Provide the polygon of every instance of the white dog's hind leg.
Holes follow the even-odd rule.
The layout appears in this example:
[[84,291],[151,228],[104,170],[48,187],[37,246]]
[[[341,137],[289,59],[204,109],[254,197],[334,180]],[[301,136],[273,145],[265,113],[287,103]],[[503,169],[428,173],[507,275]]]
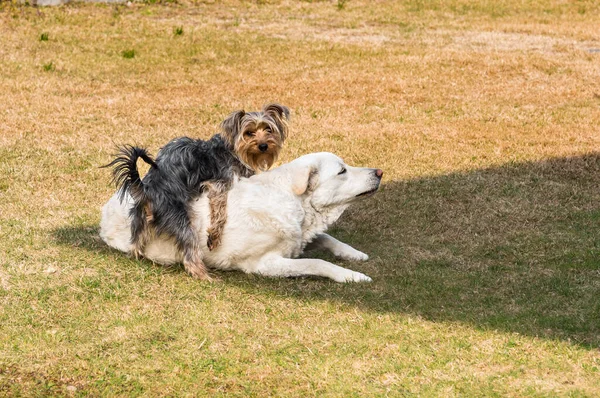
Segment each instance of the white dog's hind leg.
[[319,248],[328,250],[335,256],[344,260],[359,261],[365,261],[369,259],[368,255],[351,247],[351,246],[336,239],[327,234],[319,234],[309,246],[309,248]]
[[280,257],[271,257],[266,259],[262,259],[255,272],[265,276],[280,277],[308,276],[310,275],[326,277],[340,283],[351,282],[372,282],[371,278],[361,273],[353,271],[319,259],[292,259]]

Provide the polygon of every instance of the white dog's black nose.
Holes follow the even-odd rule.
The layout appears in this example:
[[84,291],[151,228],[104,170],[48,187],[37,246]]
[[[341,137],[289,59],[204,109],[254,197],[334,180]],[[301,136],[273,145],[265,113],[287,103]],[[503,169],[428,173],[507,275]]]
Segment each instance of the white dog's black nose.
[[265,152],[268,148],[268,144],[264,143],[263,144],[259,144],[258,147],[261,152]]
[[381,179],[383,174],[383,170],[379,169],[376,169],[375,172],[375,176],[376,174],[377,178]]

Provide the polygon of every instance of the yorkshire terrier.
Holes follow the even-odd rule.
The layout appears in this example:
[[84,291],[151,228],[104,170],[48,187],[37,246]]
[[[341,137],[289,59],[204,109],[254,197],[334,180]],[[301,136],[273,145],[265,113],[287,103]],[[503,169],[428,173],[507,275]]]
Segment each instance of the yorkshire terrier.
[[[154,161],[145,148],[130,146],[121,147],[114,161],[103,167],[113,167],[113,178],[122,199],[128,192],[135,202],[131,210],[131,239],[136,257],[142,254],[145,245],[152,234],[172,236],[183,255],[183,267],[193,277],[205,280],[211,279],[202,260],[201,243],[198,234],[197,219],[192,222],[190,210],[192,201],[204,192],[208,194],[210,206],[210,223],[207,245],[210,251],[219,245],[226,220],[227,191],[236,177],[247,177],[270,168],[277,159],[288,133],[289,108],[278,104],[268,104],[259,112],[235,111],[221,123],[221,132],[208,140],[195,139],[184,137],[174,139],[162,148]],[[147,174],[141,180],[136,163],[140,158],[151,166]]]

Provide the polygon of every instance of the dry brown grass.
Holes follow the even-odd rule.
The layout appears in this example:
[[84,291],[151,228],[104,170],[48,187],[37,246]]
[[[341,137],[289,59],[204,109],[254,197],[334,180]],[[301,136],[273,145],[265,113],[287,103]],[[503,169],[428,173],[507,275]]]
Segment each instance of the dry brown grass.
[[[174,394],[303,395],[584,395],[600,395],[600,308],[597,301],[600,288],[600,52],[597,2],[489,1],[430,1],[373,2],[350,0],[340,10],[333,2],[233,2],[131,6],[81,5],[41,9],[0,4],[0,307],[0,394],[170,395]],[[209,137],[226,114],[238,108],[255,109],[270,101],[282,102],[293,110],[292,133],[281,162],[311,151],[333,151],[352,164],[384,168],[386,185],[380,194],[354,208],[333,232],[372,256],[367,264],[347,264],[375,278],[371,285],[341,286],[321,280],[271,280],[232,273],[220,275],[224,282],[211,285],[196,282],[177,269],[167,270],[111,252],[95,237],[100,207],[112,193],[107,172],[97,167],[109,161],[115,143],[140,143],[155,151],[169,139],[182,135]],[[122,55],[134,49],[133,59]]]

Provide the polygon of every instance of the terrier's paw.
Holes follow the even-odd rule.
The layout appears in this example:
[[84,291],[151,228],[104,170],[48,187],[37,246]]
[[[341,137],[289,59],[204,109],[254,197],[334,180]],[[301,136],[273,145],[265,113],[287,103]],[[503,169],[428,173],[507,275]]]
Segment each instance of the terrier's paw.
[[183,264],[186,271],[192,278],[204,281],[212,282],[212,279],[207,270],[204,264],[201,259],[195,258],[195,261],[188,261],[184,260]]
[[215,280],[206,272],[199,271],[194,269],[190,270],[188,270],[188,274],[193,278],[198,280],[210,282],[214,282]]
[[211,235],[209,234],[208,238],[207,239],[207,246],[209,250],[210,251],[211,251],[215,248],[214,243]]

